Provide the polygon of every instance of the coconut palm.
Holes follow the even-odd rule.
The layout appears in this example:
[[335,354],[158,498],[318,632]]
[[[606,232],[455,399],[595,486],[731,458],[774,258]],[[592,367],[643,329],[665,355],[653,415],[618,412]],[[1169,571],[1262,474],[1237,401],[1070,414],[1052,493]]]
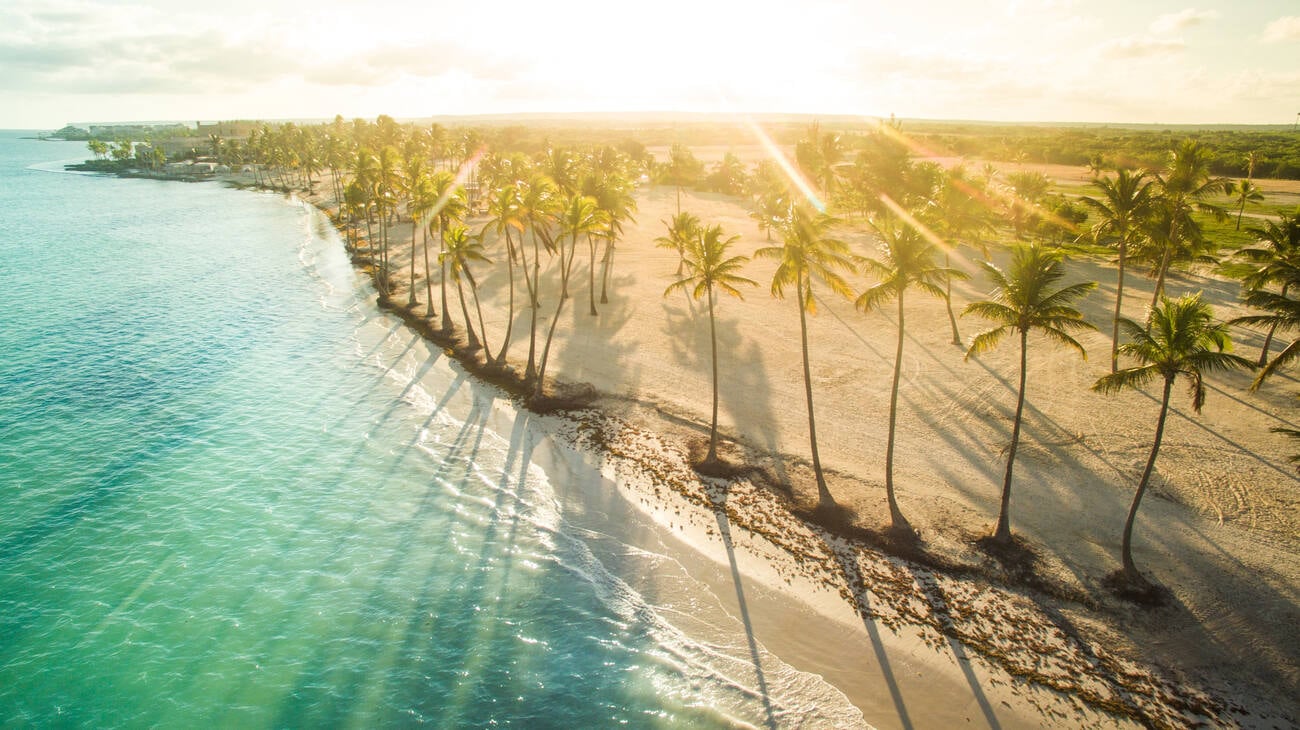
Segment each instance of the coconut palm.
[[502,365],[506,363],[514,322],[515,269],[514,264],[519,255],[515,245],[512,233],[518,233],[522,241],[524,221],[520,214],[519,189],[514,183],[498,187],[488,202],[489,221],[484,225],[484,233],[491,227],[499,238],[505,240],[508,286],[507,324],[502,345],[494,360]]
[[1242,218],[1244,214],[1244,209],[1247,203],[1257,203],[1264,200],[1264,196],[1259,187],[1248,179],[1239,182],[1232,186],[1231,191],[1239,205],[1239,209],[1235,227],[1235,230],[1240,231]]
[[[1223,266],[1226,272],[1241,279],[1247,295],[1277,283],[1281,288],[1281,297],[1285,298],[1291,288],[1300,285],[1300,212],[1290,216],[1284,216],[1280,222],[1268,221],[1263,226],[1249,229],[1258,239],[1259,245],[1244,247],[1233,254],[1244,261],[1240,264],[1230,263]],[[1268,360],[1271,344],[1279,324],[1276,320],[1270,326],[1257,363],[1262,368]],[[1232,324],[1239,324],[1239,320],[1233,320]]]
[[910,531],[911,527],[898,506],[893,477],[894,453],[898,395],[902,363],[905,327],[904,296],[909,287],[914,286],[924,292],[940,298],[944,296],[944,284],[951,278],[968,278],[964,272],[939,266],[935,260],[936,246],[912,226],[902,224],[897,218],[890,216],[871,220],[871,224],[881,240],[879,258],[863,258],[866,272],[880,280],[860,295],[854,304],[865,313],[880,308],[891,300],[897,300],[897,340],[891,394],[885,472],[886,490],[892,530]]
[[412,310],[417,303],[416,292],[416,232],[424,230],[427,238],[427,230],[423,224],[423,218],[437,200],[431,196],[425,165],[422,154],[413,154],[407,159],[404,169],[403,191],[406,195],[408,212],[412,219],[409,271],[409,284],[407,308]]
[[714,225],[698,230],[685,249],[684,257],[689,271],[688,275],[671,284],[664,292],[665,298],[677,290],[688,291],[695,300],[707,296],[710,328],[712,378],[712,412],[708,453],[700,466],[707,467],[717,466],[718,378],[718,360],[715,315],[715,291],[721,291],[743,300],[742,293],[735,287],[740,284],[757,285],[753,280],[739,276],[738,272],[749,259],[744,256],[728,256],[728,248],[741,238],[737,235],[725,237],[721,225]]
[[453,225],[445,234],[445,249],[440,255],[440,259],[447,265],[451,278],[455,282],[467,333],[467,345],[470,350],[484,349],[487,362],[492,363],[491,354],[486,342],[485,331],[481,342],[476,334],[471,321],[465,300],[462,284],[462,280],[468,280],[478,314],[480,332],[484,329],[481,308],[478,300],[476,283],[469,266],[471,262],[490,263],[483,250],[481,239],[471,235],[464,225]]
[[[1279,330],[1288,332],[1300,329],[1300,301],[1285,295],[1261,289],[1247,292],[1243,299],[1244,303],[1253,308],[1266,310],[1269,314],[1244,316],[1232,320],[1231,324],[1255,327],[1270,327],[1270,335]],[[1294,361],[1300,354],[1300,337],[1290,343],[1274,357],[1266,362],[1251,385],[1250,390],[1255,391],[1262,385],[1264,380],[1282,367]]]
[[846,244],[830,236],[829,228],[836,222],[833,218],[802,205],[791,205],[778,225],[783,245],[759,248],[755,253],[756,257],[773,259],[779,262],[770,286],[773,297],[784,298],[787,289],[794,287],[800,319],[802,358],[812,460],[818,491],[819,504],[824,507],[835,505],[834,500],[827,486],[818,454],[808,345],[807,316],[816,312],[813,284],[819,282],[836,294],[847,299],[852,297],[852,291],[840,273],[853,270],[853,263]]
[[991,299],[969,303],[962,314],[974,314],[994,323],[994,327],[977,335],[966,353],[966,359],[991,351],[1008,333],[1017,332],[1020,343],[1020,365],[1018,395],[1001,497],[999,517],[993,536],[995,542],[1005,545],[1011,541],[1009,508],[1014,463],[1020,434],[1026,389],[1028,335],[1035,330],[1053,342],[1073,348],[1086,360],[1086,351],[1071,333],[1095,329],[1072,304],[1096,287],[1096,282],[1079,282],[1059,289],[1055,287],[1065,275],[1061,254],[1032,244],[1014,248],[1009,269],[1005,271],[988,261],[980,263],[995,285]]
[[[964,243],[973,247],[979,244],[978,237],[981,232],[991,227],[989,207],[975,181],[968,178],[964,167],[959,165],[947,171],[936,186],[924,217],[936,231],[942,235],[950,247],[955,247]],[[944,301],[952,333],[952,343],[960,346],[962,342],[952,304],[951,280],[945,280],[944,285]],[[943,268],[951,269],[951,249],[945,247]]]
[[681,277],[686,260],[687,249],[697,237],[700,229],[700,222],[697,216],[689,212],[682,212],[663,222],[667,228],[667,235],[656,238],[655,242],[659,247],[675,250],[679,255],[678,267],[675,275]]
[[[462,220],[468,208],[464,188],[458,182],[454,174],[446,170],[436,172],[430,178],[431,193],[437,198],[432,213],[438,224],[440,250],[439,251],[441,302],[442,314],[441,329],[449,334],[453,328],[447,297],[447,275],[446,243],[445,236],[450,222]],[[429,316],[432,316],[432,302],[430,302]]]
[[[544,244],[547,251],[553,253],[555,248],[550,230],[558,216],[558,209],[561,199],[554,183],[544,174],[534,174],[523,186],[519,196],[519,215],[526,223],[532,240],[533,258],[531,278],[526,257],[522,257],[526,286],[529,292],[530,320],[530,333],[528,361],[525,372],[525,380],[532,382],[537,373],[536,361],[537,317],[540,306],[539,291],[540,267],[540,243]],[[521,254],[526,250],[521,241]]]
[[1111,372],[1118,370],[1119,324],[1123,299],[1124,277],[1129,248],[1143,233],[1142,224],[1151,214],[1153,180],[1147,179],[1147,173],[1119,169],[1114,177],[1096,178],[1093,182],[1101,191],[1100,199],[1084,196],[1081,201],[1099,215],[1091,235],[1099,242],[1105,240],[1115,247],[1118,253],[1117,289],[1115,311],[1112,326]]
[[561,289],[556,308],[543,349],[534,388],[534,397],[540,397],[543,393],[545,375],[554,334],[561,314],[564,302],[568,297],[568,285],[576,252],[577,239],[583,235],[589,240],[603,232],[606,222],[602,213],[591,197],[575,194],[570,198],[566,207],[559,219],[561,227],[561,239],[565,234],[571,238],[567,256],[562,243],[558,247],[560,256],[559,267],[561,282]]
[[1139,389],[1159,377],[1164,383],[1153,445],[1135,493],[1124,527],[1122,542],[1122,576],[1131,585],[1145,584],[1132,559],[1132,531],[1138,508],[1149,483],[1162,440],[1174,381],[1181,375],[1190,384],[1192,409],[1199,414],[1206,396],[1203,378],[1205,373],[1238,369],[1250,369],[1254,366],[1246,359],[1230,354],[1231,344],[1226,325],[1214,322],[1212,311],[1197,292],[1174,300],[1163,297],[1160,303],[1150,311],[1145,327],[1125,318],[1121,325],[1130,340],[1121,346],[1121,353],[1137,360],[1139,364],[1102,377],[1093,386],[1093,390],[1108,394],[1129,388]]
[[1155,245],[1153,259],[1157,279],[1152,301],[1153,308],[1164,292],[1164,283],[1169,266],[1179,252],[1185,257],[1192,256],[1205,245],[1202,229],[1191,215],[1197,211],[1208,213],[1218,220],[1226,220],[1226,213],[1219,207],[1205,201],[1212,195],[1231,192],[1229,180],[1210,174],[1210,152],[1197,142],[1186,140],[1169,153],[1170,166],[1166,172],[1156,175],[1155,200],[1159,230],[1148,236]]

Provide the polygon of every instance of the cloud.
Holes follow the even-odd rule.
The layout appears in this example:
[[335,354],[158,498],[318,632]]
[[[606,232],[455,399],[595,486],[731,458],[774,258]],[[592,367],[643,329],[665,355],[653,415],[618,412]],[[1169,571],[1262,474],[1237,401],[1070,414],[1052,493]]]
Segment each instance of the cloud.
[[1109,41],[1101,45],[1098,50],[1099,54],[1103,57],[1111,59],[1131,59],[1156,57],[1173,55],[1182,52],[1186,47],[1185,41],[1180,38],[1161,38],[1150,36],[1130,36]]
[[1149,29],[1154,34],[1163,35],[1175,32],[1218,18],[1219,12],[1211,10],[1200,10],[1193,8],[1188,8],[1178,12],[1162,15],[1152,22]]
[[1300,16],[1285,16],[1270,22],[1266,27],[1263,33],[1262,40],[1266,43],[1275,43],[1300,41]]

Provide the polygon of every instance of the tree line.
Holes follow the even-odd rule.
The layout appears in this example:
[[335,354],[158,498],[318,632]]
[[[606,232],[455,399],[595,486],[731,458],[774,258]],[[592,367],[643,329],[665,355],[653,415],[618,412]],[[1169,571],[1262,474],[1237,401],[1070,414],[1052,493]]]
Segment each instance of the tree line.
[[[897,330],[884,469],[891,530],[896,536],[915,536],[897,498],[893,472],[899,384],[909,292],[943,299],[953,340],[976,358],[1010,339],[1019,345],[1019,386],[993,544],[1012,544],[1011,503],[1014,466],[1029,385],[1027,351],[1051,344],[1086,354],[1076,335],[1096,328],[1074,307],[1096,287],[1095,281],[1061,286],[1066,274],[1063,241],[1084,241],[1115,250],[1118,289],[1111,326],[1110,372],[1092,386],[1102,394],[1158,383],[1164,388],[1148,461],[1139,480],[1122,533],[1120,581],[1131,587],[1146,585],[1130,554],[1134,520],[1155,468],[1175,380],[1187,380],[1196,412],[1205,403],[1204,377],[1222,371],[1262,367],[1251,388],[1300,355],[1300,339],[1271,354],[1274,332],[1292,332],[1300,320],[1300,212],[1249,230],[1258,242],[1227,255],[1221,270],[1242,280],[1245,304],[1262,312],[1223,324],[1197,294],[1170,299],[1163,289],[1170,266],[1214,257],[1218,248],[1206,235],[1201,221],[1231,215],[1210,199],[1249,186],[1215,175],[1210,151],[1195,139],[1178,142],[1159,167],[1094,169],[1097,194],[1072,203],[1082,215],[1066,219],[1042,203],[1047,186],[1037,178],[916,161],[898,123],[884,123],[852,148],[839,134],[814,125],[794,144],[794,161],[806,182],[801,187],[772,159],[747,167],[732,153],[708,167],[678,144],[659,162],[632,145],[554,145],[533,153],[492,148],[482,130],[404,126],[383,115],[373,123],[360,120],[314,126],[266,125],[241,144],[213,141],[214,152],[257,165],[258,182],[269,187],[310,189],[325,171],[349,251],[372,272],[381,297],[395,298],[390,230],[399,218],[412,222],[406,307],[496,372],[512,374],[515,315],[528,308],[527,355],[519,379],[536,404],[549,397],[547,373],[556,327],[567,301],[584,296],[593,318],[608,298],[625,223],[635,220],[637,183],[649,181],[678,188],[677,207],[656,244],[678,252],[677,276],[664,295],[680,290],[708,302],[713,401],[707,454],[698,467],[707,474],[718,471],[718,352],[714,321],[720,293],[738,297],[757,283],[743,274],[749,258],[731,253],[738,236],[681,208],[680,188],[701,187],[731,195],[747,206],[768,242],[753,255],[777,263],[768,287],[772,296],[793,301],[798,310],[809,445],[820,510],[837,507],[819,459],[807,323],[821,297],[845,298],[865,313],[894,305]],[[955,307],[951,282],[968,276],[950,261],[959,245],[982,253],[981,270],[994,285],[990,298]],[[501,340],[489,344],[477,284],[491,267],[504,270],[507,312]],[[1133,262],[1145,263],[1157,284],[1145,316],[1134,319],[1123,312],[1123,280]],[[1257,361],[1232,354],[1228,323],[1263,328],[1270,334]],[[875,234],[876,251],[857,253],[837,235],[851,219],[861,221]],[[958,311],[989,323],[966,344],[959,330]],[[860,273],[875,282],[859,293],[847,281],[847,274]],[[1004,268],[991,261],[994,246],[1010,252]],[[586,282],[575,280],[577,258],[585,258]],[[1011,244],[997,244],[992,233],[1008,229]],[[552,313],[545,331],[538,325],[543,306]]]

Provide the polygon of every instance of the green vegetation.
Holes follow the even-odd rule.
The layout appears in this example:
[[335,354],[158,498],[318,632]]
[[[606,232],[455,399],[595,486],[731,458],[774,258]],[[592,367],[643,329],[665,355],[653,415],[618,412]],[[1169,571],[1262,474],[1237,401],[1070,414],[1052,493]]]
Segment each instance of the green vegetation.
[[[1171,378],[1182,373],[1201,389],[1201,373],[1242,364],[1204,354],[1227,342],[1207,310],[1162,297],[1163,281],[1173,269],[1215,263],[1223,250],[1234,252],[1222,270],[1243,280],[1247,304],[1266,312],[1237,322],[1282,333],[1300,329],[1297,217],[1251,225],[1278,209],[1276,199],[1257,199],[1258,180],[1291,146],[1284,133],[1266,147],[1259,133],[1223,130],[1184,137],[1149,131],[923,124],[905,134],[901,123],[772,123],[766,129],[788,157],[781,165],[769,156],[747,165],[735,151],[714,150],[711,164],[698,159],[688,140],[753,147],[753,139],[719,123],[614,127],[403,125],[383,115],[374,121],[336,119],[320,125],[254,124],[242,138],[212,134],[204,151],[221,164],[248,169],[256,185],[281,191],[310,190],[320,181],[337,205],[335,216],[355,263],[370,272],[385,304],[400,308],[469,364],[512,387],[536,408],[567,407],[566,390],[546,378],[556,330],[572,290],[580,244],[585,242],[588,310],[578,323],[597,321],[618,279],[613,274],[624,226],[637,214],[635,188],[646,181],[673,187],[678,203],[656,243],[677,253],[677,279],[668,289],[708,299],[713,399],[707,454],[698,466],[706,472],[725,470],[718,448],[717,298],[719,291],[739,297],[747,259],[729,254],[736,237],[680,208],[680,190],[692,188],[735,198],[772,243],[755,254],[777,262],[770,293],[797,302],[810,452],[820,508],[836,506],[818,452],[807,317],[816,314],[816,295],[845,297],[869,316],[894,302],[898,317],[884,477],[891,531],[917,538],[897,502],[894,451],[909,288],[945,299],[953,343],[960,345],[951,256],[959,245],[979,253],[995,287],[991,300],[967,303],[964,311],[991,320],[994,327],[973,338],[967,357],[989,351],[1007,334],[1020,335],[1020,384],[993,543],[1010,543],[1010,493],[1026,395],[1029,332],[1083,352],[1074,334],[1091,327],[1072,306],[1095,282],[1058,286],[1067,275],[1066,255],[1117,257],[1119,278],[1111,331],[1111,372],[1096,388],[1108,392],[1167,377],[1156,441],[1132,511],[1147,485],[1163,431]],[[941,163],[914,157],[922,149],[1023,160],[1066,140],[1088,168],[1066,182],[1034,170],[999,171],[994,163]],[[1124,279],[1135,264],[1157,281],[1151,328],[1135,326],[1122,310]],[[489,349],[477,284],[490,274],[505,284],[507,324],[495,351]],[[121,140],[88,145],[98,162],[121,169],[156,161],[159,147]],[[389,229],[399,220],[412,222],[408,291],[397,303]],[[516,376],[510,353],[519,306],[530,309],[527,366]],[[868,230],[879,245],[874,257],[851,251],[841,233]],[[1269,363],[1268,374],[1300,354],[1294,341]],[[1241,149],[1244,182],[1221,177]],[[855,292],[845,276],[860,272],[875,283]],[[1128,553],[1132,514],[1124,536],[1125,574],[1137,575]],[[541,307],[550,309],[550,324],[539,344]],[[1110,168],[1140,158],[1149,169]],[[805,180],[794,182],[786,166],[792,162]],[[1011,255],[1006,271],[989,261]],[[448,284],[453,283],[458,306],[449,306]],[[1038,156],[1052,161],[1065,150]],[[434,279],[442,302],[435,308]]]

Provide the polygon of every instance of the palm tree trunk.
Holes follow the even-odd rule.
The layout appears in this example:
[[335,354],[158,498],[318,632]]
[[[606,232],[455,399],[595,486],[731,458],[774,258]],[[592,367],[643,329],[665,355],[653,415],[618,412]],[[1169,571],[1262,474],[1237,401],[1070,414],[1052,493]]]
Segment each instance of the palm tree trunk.
[[600,303],[604,304],[608,303],[607,289],[614,253],[614,242],[613,231],[611,230],[611,235],[606,244],[605,252],[602,270],[602,285]]
[[[562,295],[559,299],[554,317],[549,329],[543,350],[537,376],[534,393],[535,396],[541,396],[543,392],[546,370],[553,337],[563,308],[563,304],[567,297]],[[562,244],[560,249],[561,263],[561,278],[562,290],[567,290],[567,283],[573,262],[576,257],[576,232],[573,236],[572,246],[567,265],[565,265]]]
[[[960,346],[962,342],[958,329],[955,315],[952,308],[951,299],[951,277],[945,274],[945,289],[944,298],[947,314],[949,319],[952,332],[952,344]],[[950,268],[950,255],[945,251],[945,269]]]
[[999,516],[993,537],[996,542],[1006,544],[1012,540],[1009,525],[1009,509],[1014,462],[1020,433],[1025,395],[1027,368],[1027,330],[1020,330],[1021,348],[1019,392],[1013,424],[1013,429],[1008,452],[1008,458],[1001,498]]
[[595,259],[595,239],[589,236],[588,240],[590,252],[589,281],[590,315],[595,317],[598,313],[595,305],[594,284],[594,277],[596,264]]
[[1142,582],[1141,577],[1132,558],[1131,547],[1132,532],[1139,505],[1148,486],[1161,443],[1166,420],[1173,381],[1173,377],[1166,377],[1162,396],[1161,407],[1152,450],[1138,486],[1125,523],[1122,541],[1122,560],[1124,577],[1131,583]]
[[1241,222],[1244,211],[1244,207],[1246,203],[1244,195],[1240,203],[1238,218],[1237,217],[1235,230],[1240,231]]
[[417,304],[416,293],[415,264],[416,260],[415,252],[416,248],[416,230],[419,227],[413,214],[412,219],[412,227],[410,253],[409,280],[409,289],[407,306],[409,310]]
[[716,451],[718,438],[717,433],[719,402],[718,386],[719,382],[718,369],[718,360],[714,306],[714,293],[711,285],[707,292],[709,299],[709,314],[711,345],[712,384],[712,415],[709,448],[704,463],[710,465],[717,464],[717,456]]
[[446,285],[448,276],[447,264],[445,260],[446,249],[445,244],[445,229],[446,221],[444,217],[439,216],[439,231],[440,253],[439,257],[442,316],[441,328],[443,332],[450,334],[453,330],[453,324],[448,306],[447,289]]
[[1111,357],[1111,372],[1115,374],[1117,370],[1118,354],[1118,334],[1123,298],[1123,291],[1127,244],[1122,239],[1119,244],[1118,273],[1115,313],[1113,320]]
[[[1272,341],[1279,324],[1276,320],[1270,328],[1266,336],[1265,342],[1262,346],[1260,355],[1257,362],[1258,367],[1262,367],[1267,363]],[[1289,283],[1284,283],[1281,289],[1281,296],[1285,297],[1289,287]]]
[[479,333],[484,352],[484,359],[487,364],[491,364],[494,362],[490,348],[486,336],[486,331],[479,298],[477,294],[477,283],[467,267],[465,270],[465,276],[469,283],[476,310],[480,324]]
[[427,304],[425,318],[432,318],[436,315],[433,305],[432,285],[429,255],[428,226],[422,226],[423,253],[426,284],[426,292]]
[[511,340],[514,317],[514,303],[515,287],[514,270],[515,252],[508,228],[505,233],[507,248],[507,266],[509,285],[507,325],[502,345],[495,359],[497,363],[505,364],[507,355]]
[[818,453],[809,360],[809,354],[805,307],[803,274],[799,273],[797,303],[799,305],[800,317],[803,371],[808,414],[811,451],[813,464],[818,490],[819,506],[833,506],[835,502],[826,484]]
[[534,231],[534,247],[535,259],[534,266],[535,270],[534,275],[530,281],[526,258],[523,254],[524,250],[523,242],[521,239],[521,257],[523,261],[523,271],[529,296],[530,310],[529,345],[529,353],[524,378],[526,382],[532,380],[536,375],[536,338],[538,303],[537,291],[539,284],[537,277],[536,265],[538,252],[536,246],[536,235]]
[[477,337],[470,318],[463,294],[463,288],[461,283],[461,279],[457,276],[456,280],[457,292],[460,303],[467,332],[467,344],[470,350],[477,350],[481,346]]
[[1157,280],[1153,294],[1151,306],[1153,309],[1157,306],[1160,297],[1163,292],[1172,249],[1172,244],[1168,244],[1165,248],[1162,254],[1161,262],[1159,267]]
[[886,483],[887,499],[892,528],[896,530],[905,528],[910,529],[910,525],[901,512],[896,499],[893,477],[893,463],[896,429],[897,404],[904,344],[904,313],[903,292],[901,288],[898,293],[898,332],[890,403],[886,461]]

